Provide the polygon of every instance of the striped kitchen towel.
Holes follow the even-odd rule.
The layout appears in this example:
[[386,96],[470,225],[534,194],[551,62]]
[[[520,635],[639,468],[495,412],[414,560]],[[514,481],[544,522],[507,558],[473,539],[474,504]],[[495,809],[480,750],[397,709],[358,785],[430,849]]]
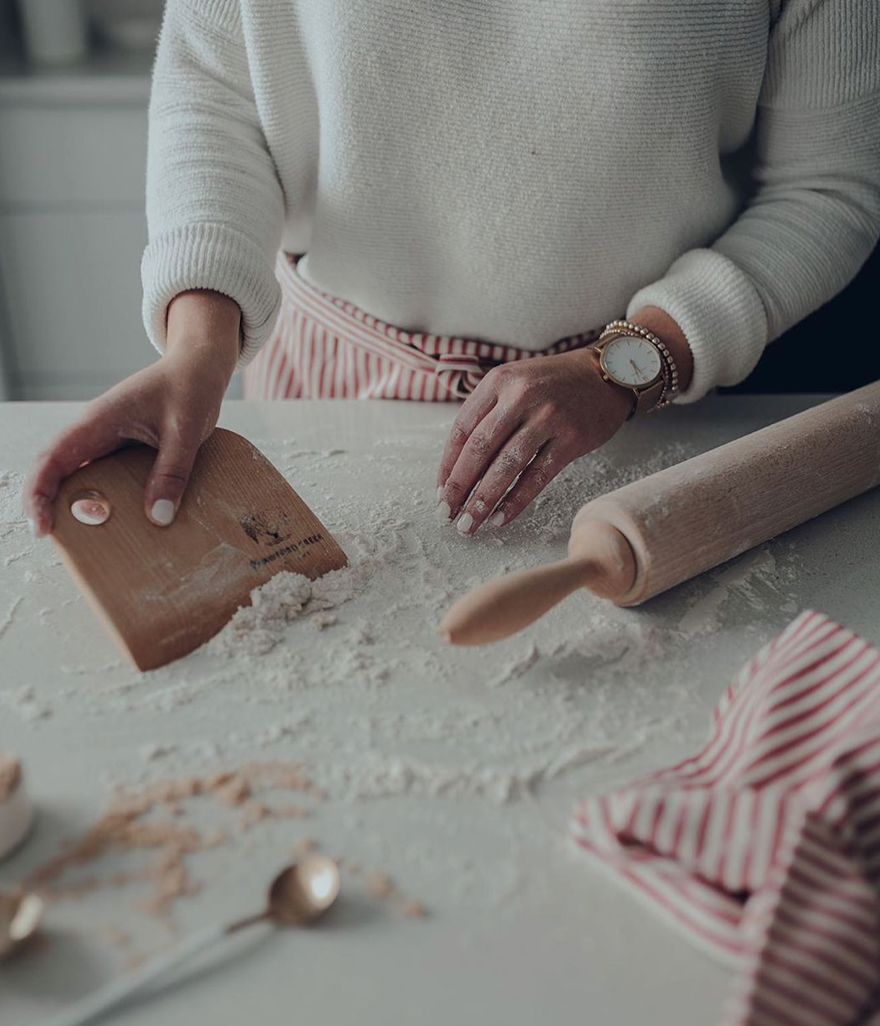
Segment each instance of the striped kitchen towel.
[[703,948],[735,965],[734,990],[722,1020],[726,1026],[880,1026],[880,833],[880,653],[855,634],[816,612],[806,611],[745,665],[715,710],[710,740],[696,755],[612,793],[583,800],[575,810],[571,826],[576,842],[642,895],[659,912]]

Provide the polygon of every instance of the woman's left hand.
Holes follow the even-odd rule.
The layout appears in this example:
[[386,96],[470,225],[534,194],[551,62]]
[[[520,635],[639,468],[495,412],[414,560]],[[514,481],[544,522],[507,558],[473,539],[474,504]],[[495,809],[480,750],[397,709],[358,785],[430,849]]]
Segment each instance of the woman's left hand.
[[442,519],[459,517],[456,527],[462,534],[473,534],[488,517],[493,527],[511,522],[567,464],[606,443],[626,420],[634,399],[626,390],[602,380],[596,351],[587,348],[553,356],[531,358],[498,366],[490,370],[462,406],[455,421],[442,458],[438,480],[438,514]]

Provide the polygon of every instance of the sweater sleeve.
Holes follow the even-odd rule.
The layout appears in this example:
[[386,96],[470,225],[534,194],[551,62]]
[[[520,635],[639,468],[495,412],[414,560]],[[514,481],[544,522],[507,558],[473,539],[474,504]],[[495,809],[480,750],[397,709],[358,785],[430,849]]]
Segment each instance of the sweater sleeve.
[[255,354],[273,326],[281,296],[274,269],[285,214],[282,191],[262,131],[251,84],[238,0],[168,0],[154,69],[149,115],[147,178],[148,244],[142,261],[143,315],[148,334],[160,352],[166,340],[167,306],[176,295],[188,289],[210,289],[231,297],[241,307],[243,342],[239,363],[244,364]]
[[880,237],[880,0],[783,0],[783,8],[771,31],[768,56],[755,124],[752,197],[735,222],[709,248],[687,251],[674,262],[662,279],[639,290],[626,308],[629,317],[648,304],[665,310],[678,322],[690,344],[694,359],[694,379],[681,401],[696,401],[717,385],[733,385],[748,376],[767,344],[834,296],[854,278]]

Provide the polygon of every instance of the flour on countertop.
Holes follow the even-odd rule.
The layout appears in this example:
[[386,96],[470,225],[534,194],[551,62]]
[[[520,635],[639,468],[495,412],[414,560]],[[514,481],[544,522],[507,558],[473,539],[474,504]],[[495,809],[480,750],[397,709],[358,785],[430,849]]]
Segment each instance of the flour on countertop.
[[0,705],[10,710],[18,715],[20,721],[26,724],[32,724],[36,721],[47,719],[51,717],[53,711],[51,706],[40,698],[34,684],[9,688],[0,688]]
[[[689,638],[716,631],[720,625],[720,614],[723,607],[733,594],[739,594],[758,615],[767,612],[767,600],[762,593],[772,595],[777,602],[780,595],[774,586],[777,575],[777,563],[771,551],[765,545],[740,556],[721,570],[710,571],[708,577],[716,585],[696,600],[679,622],[678,629],[685,637]],[[786,610],[793,613],[797,607],[789,605]]]
[[537,645],[533,641],[527,648],[524,654],[516,658],[501,669],[499,673],[487,682],[487,686],[492,688],[501,686],[519,678],[538,662],[541,657],[541,653]]
[[16,612],[23,601],[23,597],[19,595],[12,603],[4,618],[0,623],[0,637],[2,637],[12,624],[15,617]]
[[[40,747],[100,735],[127,739],[81,757],[96,782],[142,792],[172,777],[205,779],[211,769],[274,759],[300,761],[326,800],[282,804],[263,793],[227,808],[218,801],[201,803],[233,817],[232,842],[270,855],[274,838],[300,826],[299,808],[313,809],[308,832],[365,864],[385,866],[392,878],[415,880],[429,904],[450,895],[466,904],[515,902],[522,889],[521,850],[535,835],[534,808],[556,800],[564,811],[574,795],[627,779],[630,759],[688,750],[730,674],[740,667],[743,621],[757,628],[750,647],[791,618],[800,563],[787,541],[769,543],[749,571],[736,571],[739,561],[681,587],[638,610],[622,610],[581,591],[518,636],[482,649],[452,649],[439,636],[436,625],[451,603],[473,584],[563,556],[572,519],[583,502],[706,449],[705,440],[657,445],[645,459],[623,459],[603,450],[567,468],[520,518],[503,530],[484,529],[471,539],[435,522],[433,473],[449,425],[432,425],[411,434],[332,451],[315,431],[298,439],[256,441],[342,545],[351,565],[317,581],[279,573],[209,643],[180,663],[143,674],[118,657],[47,542],[33,543],[19,505],[19,475],[0,474],[0,559],[4,560],[0,648],[16,646],[16,657],[37,637],[51,649],[61,672],[0,681],[0,731],[10,723]],[[453,842],[457,831],[466,831],[468,851],[482,823],[491,824],[492,872],[478,859],[468,862]],[[389,840],[390,797],[407,802],[409,841]],[[160,903],[193,884],[169,856],[175,882],[162,892],[157,876],[143,881]],[[692,652],[708,642],[720,649],[719,679],[707,680]],[[188,797],[163,805],[174,829],[188,826]],[[179,858],[210,861],[212,848]],[[175,852],[193,839],[175,833]],[[546,838],[563,829],[565,811]]]
[[556,779],[568,771],[618,753],[616,747],[598,744],[568,747],[552,756],[532,760],[532,765],[513,771],[479,762],[466,765],[446,766],[398,756],[388,758],[377,755],[370,759],[361,759],[355,768],[343,761],[316,767],[316,777],[327,784],[330,791],[350,801],[368,798],[382,798],[406,794],[437,798],[486,798],[495,804],[502,805],[532,792],[539,783]]
[[265,655],[284,639],[284,624],[305,616],[315,613],[325,614],[317,620],[320,628],[332,627],[336,619],[324,612],[350,600],[366,581],[369,571],[366,562],[332,571],[314,581],[300,574],[284,571],[277,574],[266,583],[250,592],[251,605],[239,608],[230,621],[206,646],[211,655],[231,657],[248,657]]

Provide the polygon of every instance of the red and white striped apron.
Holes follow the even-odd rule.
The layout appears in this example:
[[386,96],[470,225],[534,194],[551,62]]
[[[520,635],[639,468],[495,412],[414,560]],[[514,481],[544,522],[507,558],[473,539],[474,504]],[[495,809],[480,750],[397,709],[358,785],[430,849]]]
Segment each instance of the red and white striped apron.
[[515,360],[558,354],[588,345],[599,337],[602,328],[567,337],[538,352],[498,344],[442,335],[406,332],[382,321],[349,302],[322,292],[304,279],[295,266],[298,258],[281,252],[275,269],[282,291],[281,310],[273,334],[244,373],[244,397],[259,399],[305,398],[376,398],[436,401],[465,399],[491,367]]
[[816,612],[804,612],[745,666],[716,708],[711,739],[695,756],[608,795],[585,799],[571,820],[574,839],[704,949],[733,963],[737,970],[735,988],[723,1022],[735,1026],[880,1026],[880,807],[880,653],[856,635]]

